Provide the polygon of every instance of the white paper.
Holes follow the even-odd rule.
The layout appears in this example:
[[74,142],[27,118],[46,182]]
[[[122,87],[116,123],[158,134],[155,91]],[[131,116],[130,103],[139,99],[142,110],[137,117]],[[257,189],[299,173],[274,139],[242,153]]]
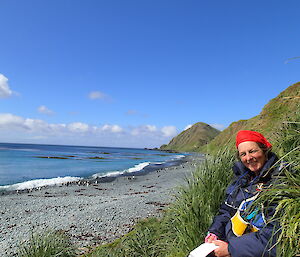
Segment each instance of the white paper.
[[189,257],[205,257],[210,253],[217,248],[219,247],[212,243],[203,243],[192,251],[190,252]]

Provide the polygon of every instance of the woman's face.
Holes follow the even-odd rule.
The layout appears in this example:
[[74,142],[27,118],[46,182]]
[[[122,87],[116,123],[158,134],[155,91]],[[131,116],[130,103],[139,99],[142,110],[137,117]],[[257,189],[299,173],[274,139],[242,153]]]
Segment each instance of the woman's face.
[[239,156],[241,160],[245,167],[254,172],[257,174],[261,170],[264,165],[266,161],[266,157],[264,153],[261,148],[260,148],[256,142],[248,141],[241,143],[238,146],[238,150]]

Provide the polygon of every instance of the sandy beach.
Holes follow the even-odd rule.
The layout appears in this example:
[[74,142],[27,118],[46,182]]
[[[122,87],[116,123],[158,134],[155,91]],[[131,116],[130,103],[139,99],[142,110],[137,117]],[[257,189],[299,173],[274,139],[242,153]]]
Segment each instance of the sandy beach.
[[138,220],[151,216],[159,216],[174,198],[177,186],[185,183],[185,178],[189,176],[201,158],[190,158],[188,161],[176,166],[154,171],[142,176],[130,176],[118,177],[114,181],[102,183],[76,184],[48,187],[28,192],[17,193],[0,196],[0,242],[1,256],[15,256],[16,251],[19,244],[29,239],[32,232],[44,231],[48,229],[61,230],[65,231],[76,245],[84,252],[87,247],[109,242],[127,233]]

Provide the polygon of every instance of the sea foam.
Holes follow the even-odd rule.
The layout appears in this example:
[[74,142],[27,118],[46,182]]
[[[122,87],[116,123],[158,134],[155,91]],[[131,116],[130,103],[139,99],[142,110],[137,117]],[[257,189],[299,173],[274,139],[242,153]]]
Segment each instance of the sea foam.
[[182,159],[187,156],[184,155],[176,155],[172,157],[175,159]]
[[50,186],[59,185],[70,182],[76,182],[82,179],[83,178],[77,177],[73,177],[68,176],[64,177],[60,177],[48,179],[38,179],[24,182],[11,185],[1,186],[0,187],[0,191],[5,190],[9,191],[18,190],[32,189],[46,186]]
[[99,173],[95,174],[92,176],[95,180],[96,178],[111,177],[116,177],[124,174],[138,172],[142,170],[150,164],[150,162],[142,162],[144,163],[140,163],[131,168],[123,170],[124,171],[115,171],[109,172],[104,175],[102,174],[104,173]]

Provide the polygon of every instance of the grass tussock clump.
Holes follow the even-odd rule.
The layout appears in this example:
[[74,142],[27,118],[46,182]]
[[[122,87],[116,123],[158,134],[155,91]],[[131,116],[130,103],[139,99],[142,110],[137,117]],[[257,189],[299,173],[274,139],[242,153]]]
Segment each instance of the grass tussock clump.
[[280,231],[279,235],[277,239],[277,256],[291,257],[294,256],[300,256],[300,251],[299,247],[300,243],[300,181],[299,169],[296,174],[295,171],[291,172],[290,170],[286,169],[284,171],[285,178],[280,180],[274,187],[267,191],[261,196],[261,200],[271,203],[273,202],[278,203],[275,213],[272,220],[276,220],[280,225]]
[[174,229],[175,241],[174,248],[177,249],[173,252],[181,252],[182,254],[177,256],[186,256],[187,253],[202,243],[206,235],[208,228],[212,221],[213,217],[217,214],[220,204],[224,197],[226,188],[232,177],[231,169],[234,158],[234,154],[228,150],[224,150],[214,157],[208,156],[206,160],[202,162],[192,175],[187,181],[187,185],[180,188],[178,195],[176,200],[167,213],[169,220],[169,225]]
[[165,256],[166,250],[166,240],[164,228],[166,227],[161,225],[161,221],[156,218],[149,218],[140,222],[135,226],[134,230],[130,232],[126,235],[110,244],[107,244],[99,247],[87,256],[91,257],[108,256],[106,257],[135,256],[139,257],[142,256],[150,257],[161,256]]
[[278,179],[271,188],[262,192],[258,200],[258,204],[270,205],[275,204],[277,207],[274,215],[269,222],[275,221],[280,225],[280,229],[278,231],[274,231],[277,237],[277,244],[273,247],[277,247],[277,256],[289,257],[300,256],[300,207],[300,113],[298,113],[295,121],[286,122],[278,136],[278,148],[282,157],[281,156],[281,161],[284,165],[284,166]]
[[48,231],[42,234],[32,233],[29,241],[24,243],[20,246],[18,256],[21,257],[71,257],[76,256],[75,248],[71,243],[68,237],[63,232],[59,231]]

